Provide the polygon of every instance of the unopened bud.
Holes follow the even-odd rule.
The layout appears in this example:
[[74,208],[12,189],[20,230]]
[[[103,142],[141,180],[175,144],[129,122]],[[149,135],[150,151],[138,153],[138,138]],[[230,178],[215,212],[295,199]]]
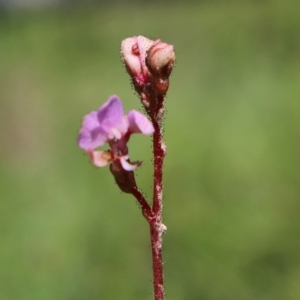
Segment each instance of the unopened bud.
[[128,38],[122,41],[121,46],[121,54],[127,70],[131,77],[136,81],[141,81],[143,84],[147,79],[149,73],[145,63],[147,52],[150,48],[154,42],[154,41],[142,36],[133,36],[135,37]]
[[[128,38],[122,41],[121,46],[121,54],[126,68],[132,80],[133,86],[135,90],[140,96],[143,103],[148,113],[156,110],[157,105],[156,100],[157,96],[164,97],[166,94],[169,87],[169,77],[175,64],[175,54],[173,45],[170,45],[159,40],[154,41],[142,36],[133,36],[135,37]],[[148,85],[150,85],[150,91]]]
[[165,43],[160,40],[156,40],[147,52],[146,63],[151,74],[157,77],[163,78],[164,79],[168,78],[173,68],[175,61],[175,54],[173,45],[170,45]]

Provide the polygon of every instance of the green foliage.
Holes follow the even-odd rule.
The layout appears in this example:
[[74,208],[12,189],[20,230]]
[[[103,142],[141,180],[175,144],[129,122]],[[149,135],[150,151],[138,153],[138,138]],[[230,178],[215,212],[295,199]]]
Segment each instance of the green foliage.
[[[141,107],[129,84],[129,79],[119,59],[119,43],[126,37],[139,34],[164,40],[175,45],[177,60],[167,101],[165,136],[168,149],[165,165],[165,222],[168,228],[164,249],[167,299],[212,300],[298,300],[300,296],[300,246],[299,242],[300,150],[300,75],[299,3],[276,1],[239,2],[189,5],[122,6],[108,7],[98,6],[30,13],[14,12],[2,16],[0,24],[0,99],[1,103],[0,218],[1,245],[0,250],[0,300],[97,299],[152,299],[150,248],[147,225],[131,197],[119,192],[108,169],[94,169],[76,145],[76,137],[82,116],[103,103],[110,94],[117,93],[124,101],[126,110]],[[151,195],[151,155],[149,138],[136,136],[131,140],[131,158],[145,160],[137,178],[149,199]]]

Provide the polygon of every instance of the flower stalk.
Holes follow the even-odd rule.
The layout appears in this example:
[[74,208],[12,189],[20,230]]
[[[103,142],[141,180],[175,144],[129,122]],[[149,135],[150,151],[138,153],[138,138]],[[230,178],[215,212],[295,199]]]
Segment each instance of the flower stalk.
[[163,195],[163,188],[162,184],[163,176],[163,163],[164,157],[166,153],[162,137],[162,133],[161,128],[157,123],[155,127],[155,131],[153,137],[154,168],[154,181],[153,196],[152,211],[155,217],[154,222],[150,222],[151,247],[152,249],[153,271],[153,279],[155,300],[164,300],[164,281],[163,272],[162,249],[162,242],[163,244],[162,235],[167,230],[166,226],[162,223]]
[[163,163],[166,152],[166,146],[163,139],[162,124],[164,113],[165,96],[169,87],[169,77],[173,68],[175,60],[175,53],[172,45],[169,45],[159,40],[152,41],[143,37],[139,36],[124,40],[121,45],[121,53],[127,70],[132,79],[133,86],[140,97],[142,103],[152,122],[154,128],[153,139],[153,144],[154,170],[153,174],[154,182],[153,187],[152,218],[148,220],[150,227],[153,273],[154,295],[155,300],[164,300],[164,283],[162,253],[162,236],[167,228],[162,222],[163,196]]
[[[162,236],[167,228],[162,222],[163,196],[163,164],[166,153],[166,146],[163,139],[162,122],[164,115],[165,97],[169,87],[169,78],[175,62],[175,53],[172,45],[167,44],[159,40],[153,41],[142,36],[135,36],[124,40],[121,44],[121,55],[135,90],[138,94],[149,118],[134,109],[125,114],[120,98],[115,95],[111,96],[97,111],[93,111],[84,117],[78,138],[78,146],[86,152],[94,166],[101,167],[108,165],[117,185],[121,191],[131,194],[135,197],[139,204],[143,215],[149,224],[150,232],[153,272],[154,300],[164,300],[164,282],[162,252]],[[147,201],[138,187],[135,178],[135,169],[141,165],[141,161],[131,161],[129,157],[129,150],[127,144],[132,134],[154,135],[152,142],[154,167],[153,176],[153,197],[151,206]],[[102,151],[97,149],[107,144],[110,149]]]

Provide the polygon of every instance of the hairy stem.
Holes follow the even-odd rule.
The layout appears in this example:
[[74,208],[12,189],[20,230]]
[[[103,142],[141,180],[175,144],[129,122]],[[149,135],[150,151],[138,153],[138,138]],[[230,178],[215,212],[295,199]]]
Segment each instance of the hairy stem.
[[167,228],[162,224],[162,210],[163,206],[162,201],[163,194],[162,193],[163,185],[162,187],[163,171],[163,162],[166,152],[166,150],[162,135],[162,130],[160,121],[157,121],[157,119],[153,119],[153,123],[155,130],[153,137],[153,144],[154,166],[154,177],[153,196],[152,211],[154,215],[154,219],[150,223],[151,245],[152,250],[153,270],[153,279],[155,300],[163,300],[164,298],[163,266],[162,257],[162,235]]
[[154,299],[157,300],[163,300],[164,298],[163,266],[162,259],[162,232],[160,224],[156,222],[152,222],[154,223],[150,223],[151,246],[152,250],[152,257],[153,273],[154,295]]
[[152,209],[155,215],[160,218],[160,222],[161,221],[162,209],[162,191],[163,185],[162,187],[163,171],[163,162],[165,154],[165,145],[162,136],[161,127],[157,121],[153,121],[154,125],[155,131],[153,135],[153,143],[154,165],[154,177],[153,196],[153,200]]
[[150,224],[150,220],[153,218],[153,214],[150,206],[139,189],[135,187],[132,191],[132,195],[136,198],[142,210],[142,212],[144,216]]

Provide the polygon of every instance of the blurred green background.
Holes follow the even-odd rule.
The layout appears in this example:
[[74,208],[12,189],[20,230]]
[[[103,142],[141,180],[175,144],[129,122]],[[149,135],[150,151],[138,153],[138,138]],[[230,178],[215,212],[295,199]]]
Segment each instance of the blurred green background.
[[[133,198],[120,192],[107,168],[95,169],[75,143],[83,115],[98,107],[113,93],[123,98],[125,110],[142,109],[120,60],[119,46],[122,39],[135,35],[159,38],[175,46],[178,61],[171,78],[165,123],[165,138],[168,149],[165,165],[164,221],[168,228],[164,241],[165,274],[167,299],[178,300],[296,300],[300,299],[300,100],[300,1],[209,1],[149,3],[136,2],[116,3],[110,6],[101,4],[52,6],[42,10],[2,9],[0,17],[0,157],[0,300],[70,300],[95,299],[153,300],[151,264],[148,228]],[[130,142],[130,158],[143,160],[144,164],[137,173],[138,182],[149,198],[151,194],[152,174],[150,138],[135,135]]]

